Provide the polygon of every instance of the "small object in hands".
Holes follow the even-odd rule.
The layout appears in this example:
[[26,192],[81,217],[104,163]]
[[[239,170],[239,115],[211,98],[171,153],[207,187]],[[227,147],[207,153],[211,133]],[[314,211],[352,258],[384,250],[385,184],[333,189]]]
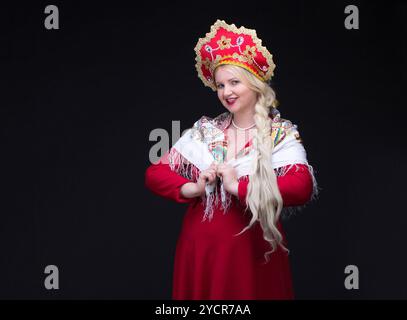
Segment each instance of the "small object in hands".
[[223,183],[223,179],[221,175],[220,179],[221,183],[221,200],[223,204],[226,201],[225,196],[225,192]]

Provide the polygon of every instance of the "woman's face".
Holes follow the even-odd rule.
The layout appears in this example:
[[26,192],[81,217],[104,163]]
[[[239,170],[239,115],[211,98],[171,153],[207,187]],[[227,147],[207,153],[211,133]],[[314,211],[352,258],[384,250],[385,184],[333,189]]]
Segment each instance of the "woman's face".
[[257,93],[251,89],[229,71],[221,66],[215,70],[215,85],[216,83],[218,97],[224,107],[234,114],[248,111],[248,109],[254,109],[257,99]]

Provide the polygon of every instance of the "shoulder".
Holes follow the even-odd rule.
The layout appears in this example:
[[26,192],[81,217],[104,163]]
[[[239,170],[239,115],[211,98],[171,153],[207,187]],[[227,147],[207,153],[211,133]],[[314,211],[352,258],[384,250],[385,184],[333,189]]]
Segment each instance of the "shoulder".
[[231,121],[232,117],[231,113],[225,112],[213,118],[207,116],[203,116],[197,121],[194,124],[191,131],[192,136],[198,140],[202,141],[206,143],[224,139],[223,133],[224,129],[228,127]]
[[232,118],[232,114],[229,112],[225,112],[221,114],[220,114],[213,118],[203,115],[199,120],[194,123],[194,128],[208,127],[212,126],[214,127],[222,130],[229,125]]
[[274,143],[274,147],[284,141],[290,140],[296,140],[302,144],[302,141],[298,129],[297,125],[293,124],[290,120],[281,118],[279,111],[277,109],[273,109],[271,114],[269,115],[272,120],[272,124],[271,137]]

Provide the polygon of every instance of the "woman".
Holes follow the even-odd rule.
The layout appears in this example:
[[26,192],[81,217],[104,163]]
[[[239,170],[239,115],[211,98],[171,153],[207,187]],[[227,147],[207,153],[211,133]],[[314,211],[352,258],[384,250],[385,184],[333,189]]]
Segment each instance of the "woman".
[[317,186],[296,126],[289,121],[281,118],[276,108],[275,93],[268,84],[275,66],[270,53],[263,47],[254,30],[237,27],[218,20],[204,38],[200,39],[195,49],[198,75],[205,84],[217,92],[218,98],[227,111],[212,119],[204,116],[188,130],[159,162],[150,166],[146,172],[146,186],[156,194],[181,203],[189,203],[176,249],[173,284],[173,299],[290,299],[294,298],[286,243],[279,217],[283,211],[304,205],[317,194]]

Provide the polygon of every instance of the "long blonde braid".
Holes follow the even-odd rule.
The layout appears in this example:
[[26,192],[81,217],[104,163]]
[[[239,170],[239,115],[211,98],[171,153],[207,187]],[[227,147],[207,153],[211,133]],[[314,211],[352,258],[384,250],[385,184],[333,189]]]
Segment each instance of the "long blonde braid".
[[264,239],[271,244],[272,250],[265,253],[266,262],[269,260],[268,255],[275,251],[279,245],[285,250],[288,251],[283,244],[283,237],[277,227],[283,205],[283,201],[277,183],[277,178],[271,163],[271,157],[274,146],[271,136],[271,120],[269,116],[271,108],[275,107],[277,103],[274,90],[265,82],[262,82],[249,72],[239,67],[231,65],[226,65],[225,68],[243,81],[253,90],[257,92],[258,98],[255,107],[255,113],[254,118],[256,125],[257,133],[253,140],[256,153],[254,164],[254,172],[250,177],[247,196],[247,204],[252,214],[251,222],[237,235],[241,234],[251,227],[258,220],[262,228]]

